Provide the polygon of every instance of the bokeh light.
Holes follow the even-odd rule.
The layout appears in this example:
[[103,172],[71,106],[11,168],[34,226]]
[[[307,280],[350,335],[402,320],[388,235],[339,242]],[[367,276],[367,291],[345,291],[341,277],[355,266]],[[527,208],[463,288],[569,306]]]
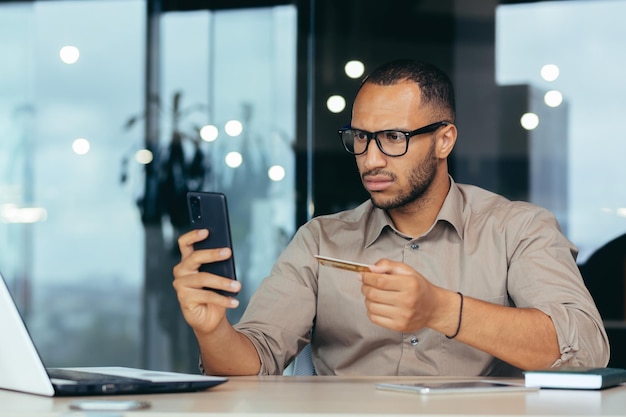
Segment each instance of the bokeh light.
[[243,126],[241,122],[237,120],[231,120],[225,123],[225,131],[229,136],[233,137],[238,136],[242,133],[243,129]]
[[344,98],[342,96],[338,95],[333,95],[327,99],[327,106],[328,110],[334,113],[339,113],[344,110],[346,106],[346,102]]
[[226,165],[232,168],[236,168],[240,166],[242,164],[243,160],[241,153],[233,151],[234,152],[229,152],[225,157],[225,161]]
[[212,125],[204,125],[200,130],[200,135],[201,139],[208,142],[212,142],[216,140],[219,134],[218,128],[216,126]]
[[549,90],[551,91],[546,92],[544,96],[544,102],[547,106],[552,107],[556,107],[560,106],[563,100],[563,96],[562,95],[559,91],[555,90]]
[[153,158],[153,154],[150,150],[146,149],[140,149],[142,150],[138,150],[135,154],[134,157],[136,161],[137,162],[141,164],[146,165],[152,162]]
[[539,118],[537,114],[533,113],[526,113],[521,117],[520,122],[523,128],[527,130],[532,130],[536,128],[538,126],[539,122]]
[[560,71],[558,66],[553,64],[547,64],[542,67],[540,72],[543,79],[550,82],[555,81],[559,76]]
[[364,73],[365,69],[364,65],[361,61],[355,60],[351,60],[345,64],[344,70],[347,76],[354,79],[361,77]]
[[80,155],[84,155],[88,153],[90,149],[90,144],[88,140],[84,138],[78,138],[73,141],[72,145],[72,149],[76,154]]
[[285,175],[285,170],[282,166],[278,165],[273,165],[275,166],[270,167],[268,171],[268,177],[273,181],[280,181],[284,179]]
[[67,64],[73,64],[79,60],[80,53],[77,47],[73,46],[65,46],[60,49],[59,55],[62,61]]

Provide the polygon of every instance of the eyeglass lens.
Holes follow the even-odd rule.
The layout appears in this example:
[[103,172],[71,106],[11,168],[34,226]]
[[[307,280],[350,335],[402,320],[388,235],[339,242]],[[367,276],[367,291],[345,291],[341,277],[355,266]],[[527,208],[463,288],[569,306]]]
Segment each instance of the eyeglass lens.
[[[403,154],[406,150],[407,139],[404,133],[395,131],[384,131],[376,134],[377,143],[382,151],[390,155],[398,155]],[[365,134],[357,135],[356,134],[354,142],[355,152],[360,153],[365,152],[368,140]]]
[[[381,151],[390,156],[401,155],[406,152],[407,142],[407,138],[404,132],[394,131],[384,131],[376,133],[376,142]],[[342,139],[346,148],[350,153],[361,154],[365,152],[368,146],[369,141],[374,138],[374,134],[352,129],[347,129],[342,132]]]

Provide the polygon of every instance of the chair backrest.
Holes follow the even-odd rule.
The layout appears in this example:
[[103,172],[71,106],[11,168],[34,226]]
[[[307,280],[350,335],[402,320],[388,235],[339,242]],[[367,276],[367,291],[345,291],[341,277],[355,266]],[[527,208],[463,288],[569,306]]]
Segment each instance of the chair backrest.
[[615,320],[626,321],[626,233],[610,241],[593,253],[584,264],[580,265],[580,270],[586,285],[594,299],[601,315],[604,320]]
[[581,273],[602,317],[611,349],[609,367],[626,368],[626,319],[626,233],[612,240],[595,251],[580,268]]

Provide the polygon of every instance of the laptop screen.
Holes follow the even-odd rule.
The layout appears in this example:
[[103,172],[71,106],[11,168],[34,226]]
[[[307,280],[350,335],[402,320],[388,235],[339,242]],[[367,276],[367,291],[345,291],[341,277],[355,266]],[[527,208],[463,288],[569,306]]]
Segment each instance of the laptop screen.
[[[6,284],[0,274],[0,332],[2,339],[0,346],[0,389],[4,389],[48,396],[59,395],[99,395],[145,393],[186,392],[203,390],[226,382],[227,378],[221,377],[120,367],[99,367],[46,369],[38,353]],[[50,378],[49,372],[61,372],[62,377]]]
[[50,396],[54,394],[54,389],[43,364],[11,295],[4,279],[0,273],[0,318],[0,332],[3,340],[0,344],[0,388]]

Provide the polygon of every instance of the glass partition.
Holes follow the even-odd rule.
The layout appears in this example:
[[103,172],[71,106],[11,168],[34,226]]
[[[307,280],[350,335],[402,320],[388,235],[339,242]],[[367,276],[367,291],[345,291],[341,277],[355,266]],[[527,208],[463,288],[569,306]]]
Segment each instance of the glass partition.
[[[243,283],[242,294],[244,306],[261,279],[267,275],[274,261],[295,229],[295,161],[293,149],[295,137],[296,33],[296,9],[293,5],[253,9],[167,13],[162,18],[161,32],[162,94],[165,106],[171,108],[172,99],[178,95],[181,99],[180,130],[197,140],[198,148],[203,156],[205,174],[201,185],[193,185],[198,189],[221,192],[227,196],[235,248],[238,278]],[[162,121],[162,143],[171,140],[170,120],[166,116]]]
[[127,1],[63,2],[44,2],[0,4],[0,41],[3,46],[1,89],[12,93],[0,95],[2,126],[0,133],[0,185],[1,235],[0,267],[11,287],[45,363],[51,366],[105,364],[137,365],[139,357],[142,271],[141,227],[133,198],[120,184],[122,154],[129,144],[123,133],[124,117],[143,106],[144,1]]
[[[521,85],[530,96],[528,107],[511,115],[518,130],[527,132],[531,149],[530,158],[531,171],[530,199],[557,212],[570,238],[580,249],[580,262],[584,262],[595,250],[614,238],[626,232],[626,189],[619,180],[626,177],[626,165],[622,162],[626,151],[625,135],[617,126],[626,109],[623,98],[626,93],[623,75],[626,71],[626,56],[623,52],[626,29],[620,22],[626,11],[626,1],[577,1],[573,2],[546,2],[501,6],[497,9],[496,44],[496,78],[502,86]],[[535,123],[524,126],[524,112],[527,118],[537,117]],[[532,22],[532,30],[528,31],[528,22]]]
[[159,26],[160,83],[159,108],[159,144],[153,151],[152,171],[144,170],[135,162],[133,172],[153,176],[158,190],[148,201],[148,181],[142,182],[142,203],[145,208],[159,206],[163,215],[150,222],[145,221],[148,251],[146,261],[144,352],[146,366],[196,370],[198,353],[194,335],[182,318],[176,295],[171,285],[171,269],[181,259],[177,247],[177,236],[189,229],[185,195],[187,191],[211,191],[223,193],[227,198],[237,275],[242,284],[239,309],[227,311],[231,322],[238,321],[250,297],[294,232],[295,224],[295,160],[293,145],[295,140],[296,10],[294,6],[273,7],[215,11],[205,10],[163,13]]
[[507,134],[525,145],[526,168],[529,184],[529,199],[554,211],[568,236],[580,250],[577,264],[604,320],[612,351],[609,366],[626,367],[626,359],[622,353],[626,347],[626,189],[620,181],[625,177],[626,134],[620,129],[620,120],[626,109],[623,97],[626,92],[622,74],[626,71],[625,39],[626,31],[621,21],[626,12],[626,1],[565,1],[499,6],[496,13],[496,78],[507,98],[517,100],[508,102]]
[[[0,104],[0,266],[47,366],[106,365],[148,366],[155,369],[196,370],[197,358],[193,336],[182,319],[172,284],[171,268],[179,259],[176,238],[189,226],[185,202],[176,195],[189,189],[223,192],[228,198],[239,279],[245,284],[240,297],[242,308],[293,233],[295,225],[294,164],[297,13],[294,5],[246,9],[163,13],[159,18],[159,96],[147,99],[159,102],[159,145],[150,150],[146,145],[146,1],[96,1],[0,3],[0,43],[3,53]],[[147,175],[156,175],[157,198],[147,190]],[[235,322],[242,310],[230,312]],[[148,222],[148,211],[157,214]],[[179,167],[187,173],[178,178]]]

